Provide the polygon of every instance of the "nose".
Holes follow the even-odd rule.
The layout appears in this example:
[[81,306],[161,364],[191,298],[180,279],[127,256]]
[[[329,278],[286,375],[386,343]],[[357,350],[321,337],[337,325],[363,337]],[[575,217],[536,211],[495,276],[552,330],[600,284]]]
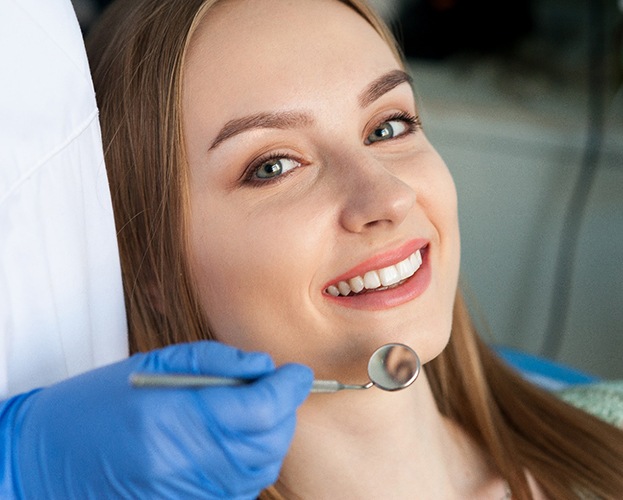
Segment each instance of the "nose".
[[355,162],[351,159],[341,172],[339,183],[343,196],[344,204],[341,209],[340,216],[340,224],[348,231],[354,233],[362,233],[380,226],[386,226],[399,225],[405,218],[416,202],[416,192],[410,185],[394,173],[378,162],[363,158]]

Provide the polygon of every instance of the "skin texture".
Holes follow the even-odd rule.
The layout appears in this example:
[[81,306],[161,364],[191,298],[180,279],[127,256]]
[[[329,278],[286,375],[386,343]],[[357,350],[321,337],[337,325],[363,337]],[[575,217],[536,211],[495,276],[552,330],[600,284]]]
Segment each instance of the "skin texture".
[[[373,28],[347,7],[334,1],[294,2],[276,0],[261,4],[245,1],[225,2],[209,12],[192,44],[186,66],[183,109],[185,137],[190,173],[190,240],[192,273],[216,339],[244,349],[269,351],[278,364],[292,360],[310,365],[319,377],[365,382],[367,358],[379,345],[396,340],[413,346],[425,362],[440,353],[448,339],[459,264],[459,238],[454,185],[445,165],[420,129],[408,134],[402,121],[392,120],[396,137],[368,144],[367,137],[397,113],[418,114],[409,82],[362,100],[362,93],[378,78],[402,67]],[[379,298],[372,308],[368,303],[355,308],[331,299],[324,291],[328,283],[362,263],[413,244],[428,243],[427,257],[431,278],[414,300]],[[274,123],[238,132],[214,143],[225,125],[243,117],[286,112]],[[254,161],[276,153],[289,171],[267,183],[250,176]],[[396,255],[389,263],[404,259]]]

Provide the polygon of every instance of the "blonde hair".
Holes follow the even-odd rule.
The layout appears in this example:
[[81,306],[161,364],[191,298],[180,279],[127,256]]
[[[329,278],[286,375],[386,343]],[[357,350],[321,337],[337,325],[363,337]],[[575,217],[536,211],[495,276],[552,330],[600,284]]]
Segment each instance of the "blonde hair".
[[[186,262],[187,175],[181,123],[181,88],[186,50],[205,13],[221,0],[119,0],[110,7],[88,38],[88,50],[100,112],[105,151],[117,226],[132,352],[143,351],[174,343],[211,338],[209,322],[199,307]],[[456,297],[451,340],[443,353],[425,367],[440,412],[459,423],[487,452],[502,476],[506,478],[516,500],[531,498],[526,472],[530,473],[550,498],[574,498],[587,491],[602,498],[620,498],[623,486],[623,432],[567,404],[522,379],[516,372],[506,366],[479,338],[460,290]],[[390,31],[364,0],[342,0],[370,23],[401,60],[401,53]],[[274,487],[262,493],[262,498],[280,498]]]

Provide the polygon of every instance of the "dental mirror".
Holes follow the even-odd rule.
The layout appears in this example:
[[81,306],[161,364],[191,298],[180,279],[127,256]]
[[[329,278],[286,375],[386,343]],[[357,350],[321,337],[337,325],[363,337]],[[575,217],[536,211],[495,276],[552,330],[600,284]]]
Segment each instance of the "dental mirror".
[[[343,390],[354,390],[367,389],[375,386],[386,391],[395,391],[403,389],[412,384],[418,376],[421,368],[420,360],[414,350],[403,344],[392,343],[381,346],[371,356],[368,363],[368,375],[370,379],[368,383],[361,385],[344,384],[336,380],[314,380],[311,392],[320,393],[332,393]],[[196,387],[241,385],[250,383],[252,380],[236,378],[220,377],[186,374],[165,374],[133,373],[130,378],[131,384],[136,387]]]
[[371,357],[368,364],[368,375],[375,386],[387,391],[396,391],[407,387],[413,383],[419,374],[420,368],[420,360],[414,350],[407,346],[402,344],[387,344],[376,350]]

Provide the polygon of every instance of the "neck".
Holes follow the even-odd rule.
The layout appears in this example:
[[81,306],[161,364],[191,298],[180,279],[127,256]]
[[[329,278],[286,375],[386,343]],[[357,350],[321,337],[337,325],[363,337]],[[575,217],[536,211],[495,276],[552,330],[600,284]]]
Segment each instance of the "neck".
[[409,388],[399,392],[388,393],[375,388],[364,391],[345,391],[335,394],[313,394],[300,410],[297,430],[289,453],[284,464],[277,487],[286,498],[339,498],[348,493],[348,498],[386,498],[389,490],[393,498],[468,498],[485,498],[483,489],[504,488],[491,483],[500,482],[480,451],[461,429],[439,413],[425,375],[421,374],[420,378]]

